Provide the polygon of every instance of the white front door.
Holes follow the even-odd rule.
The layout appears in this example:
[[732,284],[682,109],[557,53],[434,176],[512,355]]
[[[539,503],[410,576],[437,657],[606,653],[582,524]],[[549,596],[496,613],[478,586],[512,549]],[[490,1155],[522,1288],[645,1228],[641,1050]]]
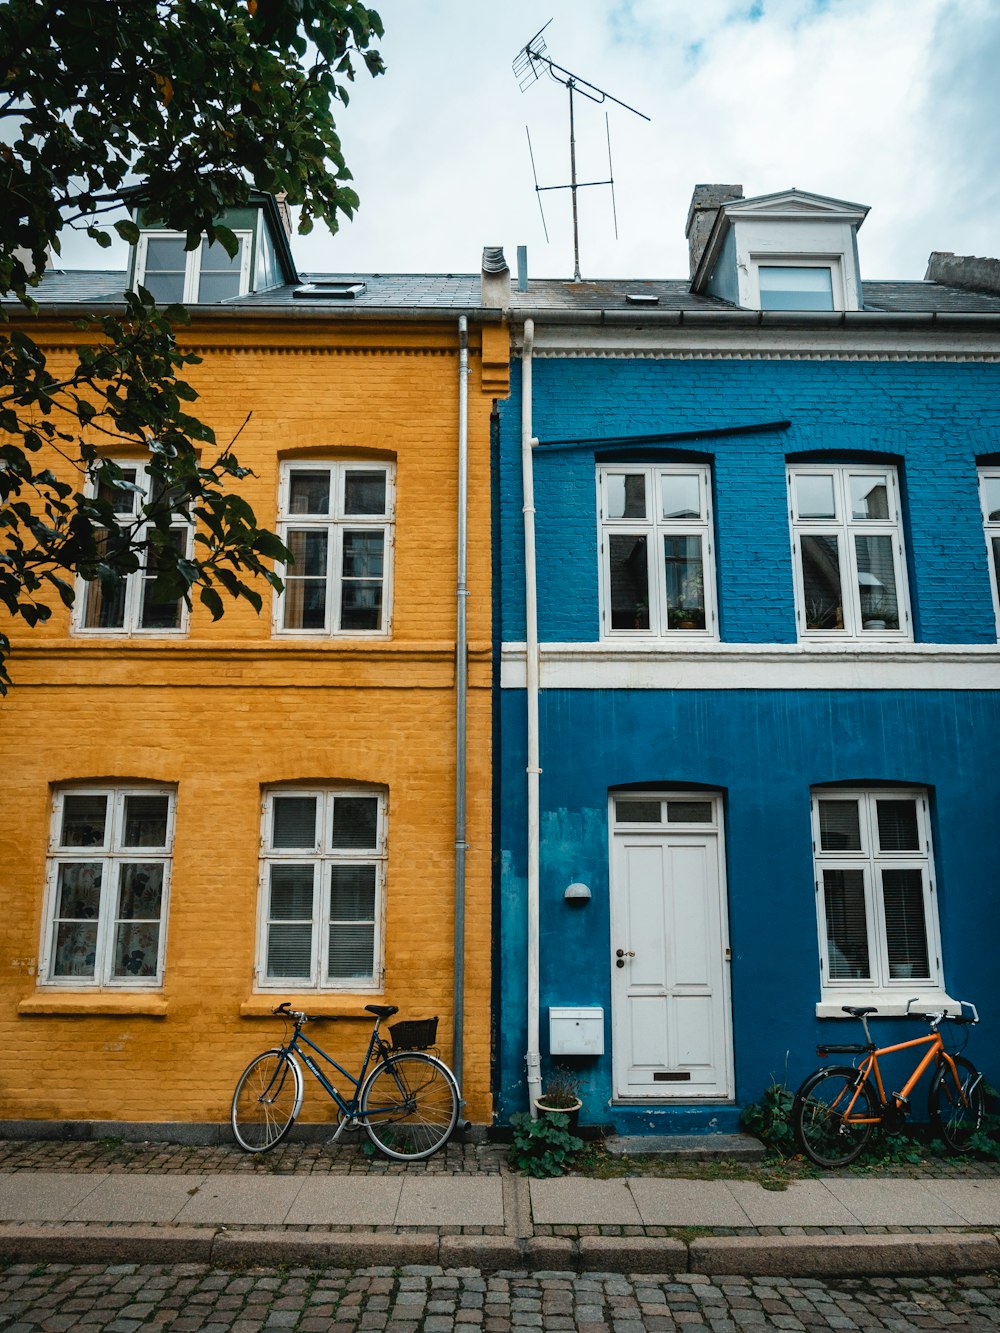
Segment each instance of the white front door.
[[696,1098],[729,1098],[733,1096],[727,924],[722,850],[721,801],[710,795],[627,794],[611,799],[611,956],[615,1097],[624,1100],[682,1100]]

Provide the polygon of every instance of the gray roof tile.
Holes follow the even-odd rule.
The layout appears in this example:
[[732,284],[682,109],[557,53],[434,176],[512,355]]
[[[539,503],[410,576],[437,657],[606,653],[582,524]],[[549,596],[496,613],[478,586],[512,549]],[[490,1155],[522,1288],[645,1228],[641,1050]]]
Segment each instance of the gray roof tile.
[[[439,312],[480,310],[480,274],[302,274],[302,285],[311,282],[365,283],[365,291],[354,299],[295,297],[296,285],[287,285],[229,301],[226,305],[280,311],[295,307],[299,313],[368,310],[426,309]],[[548,278],[531,280],[527,293],[511,290],[512,313],[539,310],[577,312],[650,308],[650,301],[634,306],[626,299],[630,294],[657,297],[655,308],[667,311],[722,311],[736,308],[714,297],[692,294],[687,279],[616,279],[575,282]],[[1000,314],[1000,296],[958,289],[927,281],[864,281],[865,310],[898,313]],[[35,294],[40,305],[114,302],[121,298],[126,276],[123,272],[96,270],[49,270]]]

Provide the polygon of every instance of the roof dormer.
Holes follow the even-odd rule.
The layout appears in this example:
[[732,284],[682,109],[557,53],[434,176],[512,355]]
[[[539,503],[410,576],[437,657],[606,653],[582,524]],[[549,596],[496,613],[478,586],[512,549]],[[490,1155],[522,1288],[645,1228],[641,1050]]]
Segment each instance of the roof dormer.
[[299,281],[289,245],[290,219],[286,206],[272,195],[253,190],[246,206],[225,211],[217,221],[235,233],[239,247],[232,258],[218,241],[210,243],[204,237],[194,250],[185,250],[186,234],[164,228],[140,206],[135,207],[140,236],[130,253],[129,286],[145,286],[159,304],[216,304]]
[[[867,215],[868,207],[795,189],[748,199],[732,196],[740,187],[697,186],[689,213],[688,234],[691,242],[692,292],[714,296],[746,309],[786,311],[854,311],[863,307],[855,234]],[[698,232],[708,237],[699,244]]]

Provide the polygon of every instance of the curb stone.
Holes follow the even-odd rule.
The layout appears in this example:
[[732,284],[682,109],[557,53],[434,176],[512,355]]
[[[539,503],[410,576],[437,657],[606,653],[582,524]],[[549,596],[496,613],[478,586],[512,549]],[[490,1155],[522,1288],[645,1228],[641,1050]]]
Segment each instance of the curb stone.
[[689,1271],[710,1275],[725,1274],[764,1276],[919,1276],[977,1272],[1000,1267],[1000,1245],[994,1234],[972,1234],[924,1235],[751,1237],[706,1237],[693,1240],[688,1248]]
[[441,1237],[438,1252],[440,1266],[447,1268],[470,1267],[481,1271],[490,1272],[506,1269],[516,1270],[524,1264],[524,1242],[513,1236],[450,1235]]
[[399,1267],[414,1264],[439,1264],[439,1236],[428,1234],[389,1235],[373,1232],[339,1233],[291,1233],[279,1230],[216,1232],[211,1248],[211,1261],[215,1264],[243,1267],[250,1264],[269,1266],[291,1264],[312,1267],[362,1268],[377,1265]]
[[0,1224],[0,1263],[119,1263],[164,1264],[195,1262],[231,1267],[295,1265],[352,1269],[417,1265],[483,1271],[536,1271],[632,1273],[689,1273],[754,1277],[917,1276],[971,1273],[1000,1269],[1000,1237],[992,1232],[863,1236],[837,1235],[697,1238],[688,1245],[671,1238],[585,1236],[579,1239],[545,1236],[390,1234],[376,1232],[316,1233],[269,1229],[229,1232],[223,1229],[112,1224],[108,1226]]
[[34,1262],[93,1263],[140,1262],[164,1264],[211,1261],[215,1232],[202,1228],[122,1224],[100,1227],[66,1224],[43,1226],[0,1224],[0,1263]]
[[578,1241],[579,1268],[585,1271],[608,1271],[634,1273],[656,1273],[690,1271],[704,1271],[700,1269],[693,1270],[687,1247],[683,1242],[675,1239],[587,1236]]

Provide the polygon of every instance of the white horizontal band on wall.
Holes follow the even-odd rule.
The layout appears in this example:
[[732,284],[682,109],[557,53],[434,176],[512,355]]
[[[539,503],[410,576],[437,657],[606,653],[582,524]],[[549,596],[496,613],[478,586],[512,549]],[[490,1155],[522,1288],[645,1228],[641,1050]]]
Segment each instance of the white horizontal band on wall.
[[[730,644],[714,642],[677,648],[655,645],[548,642],[540,644],[541,689],[709,689],[980,690],[1000,690],[1000,649],[997,645],[881,644],[844,646],[839,644]],[[502,645],[501,688],[525,689],[525,644],[513,642]]]

